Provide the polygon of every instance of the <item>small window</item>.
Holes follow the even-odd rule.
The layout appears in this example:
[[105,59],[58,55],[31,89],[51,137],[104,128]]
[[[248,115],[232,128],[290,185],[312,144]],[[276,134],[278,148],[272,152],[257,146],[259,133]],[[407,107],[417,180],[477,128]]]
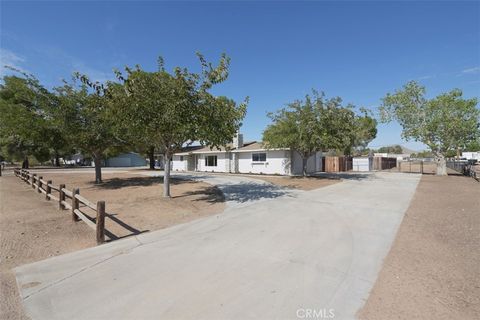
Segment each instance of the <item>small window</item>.
[[180,156],[180,161],[184,161],[184,157],[182,156]]
[[205,159],[205,166],[208,167],[216,167],[217,165],[217,156],[206,156]]
[[266,160],[266,153],[252,153],[252,161],[255,162],[265,162]]

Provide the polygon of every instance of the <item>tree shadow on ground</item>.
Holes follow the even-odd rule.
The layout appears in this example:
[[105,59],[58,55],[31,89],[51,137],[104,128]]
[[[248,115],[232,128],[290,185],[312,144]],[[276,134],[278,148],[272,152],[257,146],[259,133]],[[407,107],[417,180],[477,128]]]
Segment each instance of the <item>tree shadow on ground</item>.
[[171,198],[180,198],[190,196],[199,196],[197,195],[201,196],[197,198],[192,200],[193,201],[205,201],[211,203],[225,202],[225,197],[223,193],[218,187],[214,186],[210,186],[203,189],[192,191],[185,192],[181,195],[173,197]]
[[[118,178],[113,178],[105,180],[101,184],[97,184],[91,183],[97,187],[103,189],[120,189],[126,187],[153,186],[154,185],[163,184],[163,180],[164,180],[162,176],[158,177],[140,177]],[[190,180],[184,179],[171,178],[170,181],[171,185],[176,185],[189,182],[194,182]]]
[[[141,230],[137,229],[126,223],[116,216],[119,215],[115,213],[111,213],[105,212],[105,219],[108,219],[122,228],[128,232],[122,232],[123,235],[118,235],[111,231],[105,228],[105,234],[108,239],[106,240],[107,242],[124,238],[137,235],[143,233],[151,231],[149,230]],[[97,222],[97,218],[94,211],[92,211],[87,205],[80,204],[79,208],[85,217],[91,221],[96,224]]]
[[232,201],[242,203],[250,201],[254,201],[264,199],[274,199],[280,197],[289,195],[292,196],[291,192],[287,188],[274,185],[269,183],[261,184],[253,182],[243,182],[236,184],[231,184],[217,185],[224,194],[227,201]]
[[308,177],[316,177],[326,179],[330,179],[337,180],[341,179],[346,180],[363,180],[372,177],[371,173],[362,174],[364,173],[343,172],[333,173],[320,172],[314,174]]

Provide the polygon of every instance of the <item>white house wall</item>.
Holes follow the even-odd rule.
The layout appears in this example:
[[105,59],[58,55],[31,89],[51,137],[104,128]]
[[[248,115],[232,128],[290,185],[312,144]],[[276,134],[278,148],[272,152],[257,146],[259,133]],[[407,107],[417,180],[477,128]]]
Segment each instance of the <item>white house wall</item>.
[[[171,165],[171,170],[174,171],[186,171],[187,169],[187,156],[173,155]],[[183,157],[183,161],[179,160],[182,158],[180,157]]]
[[[311,156],[307,159],[307,173],[312,173],[322,171],[322,152],[317,152],[317,153]],[[299,175],[303,174],[303,162],[302,158],[298,152],[292,151],[292,160],[293,158],[292,165],[292,174],[295,175]]]
[[269,150],[264,152],[267,153],[265,162],[252,162],[252,153],[264,153],[263,151],[257,152],[240,152],[236,153],[238,158],[238,172],[241,173],[264,174],[271,174],[290,175],[290,162],[289,151],[279,150]]
[[[229,153],[224,152],[226,153],[218,153],[198,154],[196,155],[197,159],[197,171],[214,172],[229,172],[230,168]],[[217,156],[217,166],[210,166],[206,167],[205,164],[205,158],[208,156]]]

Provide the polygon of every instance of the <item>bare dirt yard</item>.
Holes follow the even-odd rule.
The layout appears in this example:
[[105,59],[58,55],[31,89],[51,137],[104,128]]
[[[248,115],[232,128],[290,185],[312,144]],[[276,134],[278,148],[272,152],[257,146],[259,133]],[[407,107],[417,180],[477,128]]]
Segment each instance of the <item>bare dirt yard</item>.
[[[163,191],[160,178],[155,178],[130,174],[126,172],[104,172],[104,182],[100,185],[93,184],[93,173],[78,172],[70,170],[46,170],[39,173],[46,180],[53,180],[54,186],[65,182],[67,189],[80,188],[80,194],[93,202],[105,199],[107,216],[106,220],[107,238],[115,239],[163,228],[209,215],[221,213],[225,206],[222,193],[216,188],[204,183],[184,180],[173,180],[171,188],[172,199],[161,198]],[[44,195],[38,193],[18,178],[13,176],[2,176],[0,180],[0,293],[0,319],[24,319],[14,276],[11,270],[17,266],[89,247],[95,245],[95,231],[82,222],[72,222],[69,210],[59,211],[57,202],[46,201]],[[81,208],[92,217],[93,213]]]
[[251,175],[247,175],[250,177],[268,182],[278,186],[296,189],[308,191],[320,188],[337,183],[341,182],[341,178],[315,177],[305,177],[283,176]]
[[434,176],[423,176],[410,206],[399,229],[396,239],[385,261],[382,269],[366,304],[357,316],[362,319],[480,319],[480,184],[471,178],[459,176],[438,177]]
[[[82,196],[93,202],[104,200],[106,204],[107,218],[105,222],[108,236],[114,239],[168,227],[180,223],[187,222],[200,217],[221,213],[225,208],[223,196],[220,190],[206,183],[181,179],[171,179],[171,199],[163,198],[163,177],[150,177],[126,171],[103,172],[103,183],[98,185],[93,183],[94,177],[93,173],[76,172],[71,174],[52,170],[52,172],[42,172],[43,180],[52,180],[55,185],[65,183],[67,189],[79,188]],[[88,206],[80,209],[86,212],[89,216],[94,217],[94,212],[89,212]]]

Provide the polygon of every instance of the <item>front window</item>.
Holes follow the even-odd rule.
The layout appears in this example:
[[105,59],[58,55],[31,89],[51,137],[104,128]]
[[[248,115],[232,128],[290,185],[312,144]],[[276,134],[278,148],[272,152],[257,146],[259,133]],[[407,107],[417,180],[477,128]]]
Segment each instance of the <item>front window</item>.
[[182,156],[180,156],[180,161],[184,161],[184,157]]
[[205,159],[205,166],[208,167],[212,167],[217,166],[217,156],[206,156]]
[[255,162],[265,162],[266,160],[266,153],[252,153],[252,161]]

